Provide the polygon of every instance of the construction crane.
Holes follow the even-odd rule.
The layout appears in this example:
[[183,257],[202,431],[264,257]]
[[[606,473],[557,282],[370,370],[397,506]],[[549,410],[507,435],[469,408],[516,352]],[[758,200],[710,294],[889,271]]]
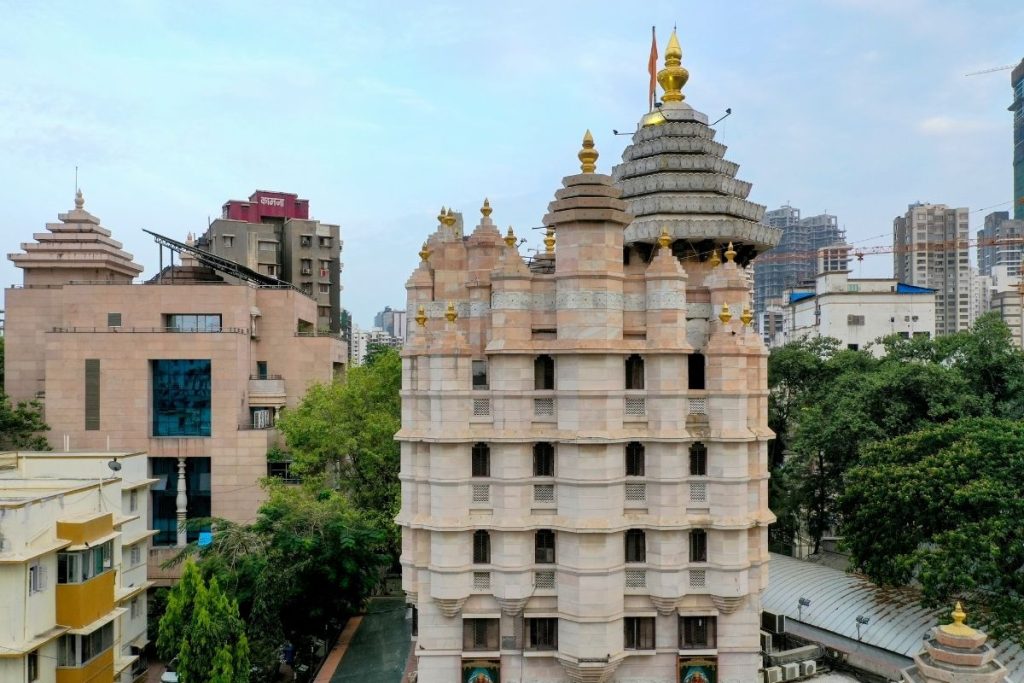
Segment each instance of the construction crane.
[[[990,238],[919,242],[914,245],[885,245],[865,247],[855,247],[839,244],[822,247],[826,250],[833,250],[846,246],[850,257],[862,262],[865,256],[910,252],[915,251],[937,253],[974,247],[1005,246],[1024,244],[1024,237],[1020,238]],[[779,262],[798,261],[817,257],[817,252],[797,251],[777,252],[773,250],[759,255],[752,261],[753,265]]]
[[1006,66],[1001,66],[973,72],[964,74],[965,77],[985,74],[995,72],[1012,69],[1017,65],[1004,65]]

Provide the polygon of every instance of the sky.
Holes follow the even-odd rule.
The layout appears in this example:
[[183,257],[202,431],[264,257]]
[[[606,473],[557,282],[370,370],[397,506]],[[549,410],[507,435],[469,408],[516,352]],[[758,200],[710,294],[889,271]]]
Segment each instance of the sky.
[[[1009,70],[967,77],[968,72],[1017,63],[1024,55],[1024,4],[1018,0],[772,0],[604,2],[540,1],[243,2],[147,1],[64,2],[0,0],[4,39],[0,68],[0,252],[11,253],[73,205],[76,165],[86,205],[152,276],[159,252],[143,228],[176,238],[202,231],[227,199],[244,199],[255,189],[295,192],[310,201],[311,217],[342,225],[343,304],[363,328],[383,306],[404,307],[406,282],[441,205],[455,207],[474,226],[483,197],[489,197],[496,223],[530,239],[524,250],[541,245],[537,227],[563,176],[579,172],[576,156],[584,130],[592,130],[599,151],[598,172],[611,172],[629,138],[611,132],[633,130],[646,109],[651,25],[657,26],[661,55],[675,23],[690,76],[685,101],[715,120],[731,107],[733,114],[716,126],[741,179],[754,183],[750,199],[773,209],[788,202],[806,215],[833,213],[857,246],[891,244],[892,219],[915,200],[970,207],[972,235],[990,210],[1009,210],[1012,190]],[[891,276],[891,255],[868,257],[855,275]],[[20,283],[22,274],[7,259],[0,263],[0,286]]]

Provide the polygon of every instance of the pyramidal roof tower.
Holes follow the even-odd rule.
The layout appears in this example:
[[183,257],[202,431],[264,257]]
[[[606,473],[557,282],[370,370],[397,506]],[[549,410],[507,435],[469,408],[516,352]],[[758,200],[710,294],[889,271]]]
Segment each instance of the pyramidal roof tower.
[[689,72],[681,65],[682,51],[674,30],[665,54],[665,65],[656,78],[664,90],[661,103],[642,118],[629,146],[624,150],[622,163],[614,168],[613,176],[634,217],[624,236],[627,243],[656,244],[664,226],[673,241],[673,252],[686,260],[703,262],[710,258],[713,249],[733,242],[739,265],[744,266],[759,253],[777,245],[782,232],[759,223],[766,208],[746,200],[752,185],[736,178],[738,164],[725,159],[726,146],[714,141],[715,131],[709,127],[707,116],[688,105],[682,90],[689,79]]

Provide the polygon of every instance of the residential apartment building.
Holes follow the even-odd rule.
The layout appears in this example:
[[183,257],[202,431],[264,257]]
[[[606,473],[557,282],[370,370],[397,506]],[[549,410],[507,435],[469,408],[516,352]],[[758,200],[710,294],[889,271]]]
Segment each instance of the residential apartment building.
[[206,256],[190,245],[159,237],[162,245],[180,253],[182,264],[167,268],[145,284],[132,282],[142,269],[85,207],[80,193],[75,207],[10,258],[24,272],[24,285],[6,290],[7,328],[5,390],[12,400],[42,399],[53,445],[81,449],[146,451],[151,476],[159,480],[147,501],[156,535],[150,575],[162,581],[177,575],[158,568],[168,549],[194,539],[199,531],[181,532],[178,524],[186,518],[217,516],[240,522],[253,519],[263,497],[258,481],[268,473],[266,453],[278,440],[274,426],[277,410],[298,403],[311,382],[327,381],[345,369],[347,351],[339,337],[317,332],[317,302],[291,287],[227,261]]
[[[782,297],[784,289],[798,287],[812,280],[819,271],[819,249],[845,243],[845,233],[838,225],[838,218],[828,213],[802,218],[800,210],[787,204],[778,209],[766,212],[762,220],[764,224],[782,231],[782,238],[777,247],[754,262],[755,314],[760,325],[765,319],[765,313],[770,305],[783,303]],[[846,270],[831,262],[844,256],[843,251],[826,252],[830,269]]]
[[213,221],[206,232],[196,243],[199,248],[245,266],[264,275],[274,277],[294,285],[317,302],[316,329],[339,332],[341,328],[341,274],[343,265],[340,258],[343,245],[339,226],[309,218],[309,200],[299,198],[296,194],[257,190],[246,200],[230,200],[223,205],[221,217]]
[[854,350],[869,348],[878,357],[884,352],[879,346],[870,344],[883,337],[895,334],[907,338],[919,336],[933,337],[935,333],[935,292],[929,289],[903,284],[894,279],[851,279],[847,271],[819,273],[813,290],[791,290],[787,292],[787,303],[782,310],[783,328],[772,338],[772,346],[780,346],[793,341],[817,337],[831,337],[839,340],[844,347]]
[[393,336],[385,330],[375,327],[365,331],[354,324],[352,335],[352,364],[363,365],[371,346],[385,346],[391,348],[401,348],[404,342],[403,338]]
[[742,266],[779,240],[779,232],[759,223],[764,208],[746,200],[751,185],[735,179],[737,165],[725,160],[706,116],[682,102],[681,50],[673,33],[659,79],[665,89],[664,105],[646,115],[611,176],[596,173],[597,150],[588,132],[579,155],[582,172],[565,177],[545,215],[545,251],[528,263],[519,254],[514,233],[500,234],[485,203],[479,223],[466,238],[444,219],[423,246],[420,265],[407,281],[407,308],[417,322],[404,349],[401,445],[403,586],[417,616],[417,679],[420,683],[495,681],[755,681],[760,667],[760,595],[768,580],[767,526],[774,519],[767,507],[767,411],[766,350],[753,327],[749,283]]
[[936,335],[942,335],[968,329],[971,323],[971,293],[972,287],[968,248],[968,208],[951,208],[943,204],[914,203],[908,206],[907,214],[894,218],[894,278],[902,283],[935,290],[936,304]]
[[66,683],[106,682],[131,683],[144,680],[148,667],[144,653],[147,641],[147,563],[149,539],[155,533],[149,529],[147,499],[153,479],[148,477],[145,453],[105,452],[50,453],[0,453],[0,616],[0,680],[13,682]]
[[999,266],[1005,266],[1008,270],[1008,274],[1015,277],[1019,274],[1022,260],[1024,260],[1024,220],[1011,220],[1007,211],[998,211],[986,215],[983,228],[977,231],[978,270],[981,275],[993,275],[993,269]]
[[374,326],[383,330],[391,336],[404,341],[407,337],[407,315],[405,310],[393,310],[390,306],[386,306],[383,310],[376,314],[374,320]]

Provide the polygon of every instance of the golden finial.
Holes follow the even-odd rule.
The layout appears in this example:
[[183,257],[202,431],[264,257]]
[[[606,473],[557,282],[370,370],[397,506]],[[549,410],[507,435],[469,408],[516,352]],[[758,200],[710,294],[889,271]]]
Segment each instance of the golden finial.
[[427,318],[424,305],[418,305],[417,313],[414,319],[419,327],[425,327],[427,320]]
[[732,316],[729,306],[727,302],[723,302],[721,310],[718,317],[723,324],[727,324],[731,320]]
[[662,102],[677,102],[686,99],[681,91],[688,80],[689,74],[687,70],[681,66],[682,51],[675,30],[673,30],[665,55],[665,68],[658,72],[657,79],[664,90],[662,97]]
[[432,253],[428,246],[427,242],[424,242],[419,253],[421,260],[425,262],[428,261]]
[[448,208],[442,220],[442,222],[445,226],[450,227],[454,226],[457,220],[451,208]]
[[727,262],[733,262],[737,252],[733,249],[733,243],[730,241],[728,244],[727,250],[725,251],[725,255]]
[[976,631],[964,623],[967,615],[963,610],[959,600],[951,614],[954,623],[939,626],[942,631],[953,636],[970,637],[975,635]]
[[710,263],[713,268],[718,266],[722,263],[719,255],[717,246],[713,248],[712,253],[710,259]]
[[666,248],[670,246],[672,242],[671,238],[669,234],[667,226],[663,226],[661,233],[658,239],[658,243],[661,248]]
[[480,212],[485,218],[490,216],[492,212],[492,209],[487,198],[485,198],[482,206]]
[[450,323],[454,323],[458,317],[458,313],[453,302],[449,301],[446,309],[445,316],[446,320]]
[[588,128],[583,138],[582,147],[577,156],[581,162],[581,169],[583,173],[593,173],[596,168],[596,162],[599,156],[598,152],[595,148],[593,137]]
[[543,240],[545,247],[546,254],[553,254],[555,249],[555,231],[553,227],[549,226],[548,225],[545,237]]
[[753,315],[748,305],[745,304],[741,314],[740,319],[744,326],[750,326],[753,320]]
[[445,225],[446,207],[442,206],[438,215],[437,219],[440,225]]
[[516,237],[513,230],[511,224],[508,228],[506,236],[504,237],[504,241],[507,246],[511,248],[516,245]]

